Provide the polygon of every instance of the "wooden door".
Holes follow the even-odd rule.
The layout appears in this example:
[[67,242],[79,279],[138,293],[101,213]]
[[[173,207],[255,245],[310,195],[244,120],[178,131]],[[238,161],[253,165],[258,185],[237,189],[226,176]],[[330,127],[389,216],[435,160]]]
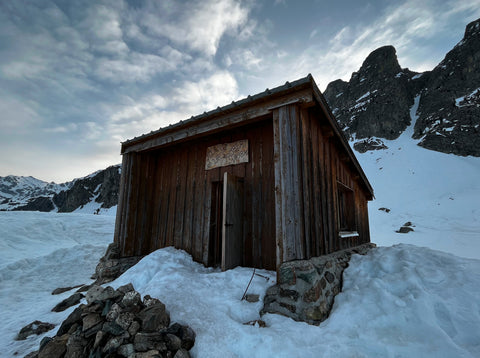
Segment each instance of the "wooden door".
[[243,183],[242,179],[226,172],[225,171],[223,185],[223,214],[222,237],[222,260],[221,267],[222,271],[230,269],[243,264]]

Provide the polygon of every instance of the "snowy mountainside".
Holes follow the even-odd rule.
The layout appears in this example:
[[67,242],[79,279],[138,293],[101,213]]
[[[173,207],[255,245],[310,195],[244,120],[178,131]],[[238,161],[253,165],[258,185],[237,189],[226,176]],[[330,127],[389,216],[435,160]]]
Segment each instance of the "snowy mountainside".
[[0,209],[10,210],[16,207],[26,205],[32,198],[41,197],[53,197],[53,195],[57,194],[63,190],[68,190],[71,186],[73,182],[69,182],[61,184],[57,184],[52,182],[49,183],[35,178],[31,176],[26,177],[24,176],[20,176],[8,175],[10,176],[0,177]]
[[[375,200],[369,203],[369,221],[372,241],[380,245],[388,246],[399,243],[407,243],[434,248],[465,257],[478,258],[480,251],[480,208],[477,203],[480,196],[480,157],[463,157],[425,149],[417,145],[418,141],[411,138],[418,118],[415,114],[419,99],[417,97],[410,111],[412,121],[400,137],[394,140],[381,140],[386,149],[369,151],[355,154],[374,189]],[[414,231],[406,234],[396,232],[403,224],[411,221]],[[352,140],[349,144],[354,145],[356,141]]]
[[78,178],[63,184],[47,183],[32,177],[21,177],[9,176],[0,178],[0,210],[33,211],[37,211],[48,212],[52,211],[61,212],[69,212],[78,211],[88,213],[93,213],[99,210],[105,211],[117,205],[121,166],[115,165],[91,174],[82,178]]
[[[382,139],[392,140],[399,137],[411,123],[408,112],[415,100],[419,95],[418,114],[419,118],[414,128],[413,138],[418,139],[418,145],[432,150],[464,156],[480,156],[480,18],[467,25],[463,39],[448,53],[442,62],[431,71],[417,73],[405,68],[401,68],[398,62],[395,48],[391,46],[380,47],[368,55],[358,72],[354,72],[348,82],[337,80],[328,84],[324,94],[333,112],[347,136],[356,139],[355,149],[359,151],[382,148]],[[375,143],[370,139],[377,136]]]

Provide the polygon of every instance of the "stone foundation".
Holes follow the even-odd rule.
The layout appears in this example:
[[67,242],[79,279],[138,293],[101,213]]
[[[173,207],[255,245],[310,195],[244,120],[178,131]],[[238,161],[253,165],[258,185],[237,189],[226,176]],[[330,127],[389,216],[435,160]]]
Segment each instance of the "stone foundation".
[[368,243],[359,246],[319,257],[312,258],[308,260],[298,260],[284,263],[280,266],[277,277],[277,284],[268,289],[264,299],[264,306],[261,313],[278,313],[299,321],[304,321],[308,323],[318,325],[327,318],[333,305],[334,297],[342,290],[342,274],[348,263],[352,254],[365,254],[376,245],[372,243]]
[[116,243],[111,243],[108,247],[106,253],[100,260],[96,268],[95,273],[91,278],[96,279],[95,284],[99,285],[113,281],[125,272],[130,268],[138,263],[144,256],[120,257],[120,251]]

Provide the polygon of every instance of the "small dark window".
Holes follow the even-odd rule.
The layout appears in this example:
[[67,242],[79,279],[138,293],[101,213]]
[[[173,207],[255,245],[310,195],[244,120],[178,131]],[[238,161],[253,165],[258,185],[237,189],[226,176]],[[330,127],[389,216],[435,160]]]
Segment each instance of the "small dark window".
[[355,211],[355,205],[354,194],[353,190],[337,181],[338,218],[338,222],[340,235],[343,232],[356,232]]

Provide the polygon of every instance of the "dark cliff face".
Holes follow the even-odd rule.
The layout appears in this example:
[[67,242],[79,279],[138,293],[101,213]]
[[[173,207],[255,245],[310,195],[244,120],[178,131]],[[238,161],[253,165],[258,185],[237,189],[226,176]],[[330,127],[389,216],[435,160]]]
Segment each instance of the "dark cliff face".
[[420,96],[413,138],[420,139],[419,145],[429,149],[460,155],[469,155],[480,156],[480,19],[469,24],[466,29],[464,38],[448,53],[443,61],[431,71],[416,73],[400,67],[397,60],[395,49],[391,46],[382,47],[372,52],[364,62],[358,72],[354,72],[349,82],[338,80],[331,82],[327,87],[324,94],[334,114],[348,137],[359,139],[374,137],[389,139],[396,139],[411,122],[410,112],[416,97]]
[[63,191],[53,197],[52,200],[58,208],[58,212],[71,212],[93,200],[98,203],[102,203],[101,208],[109,208],[117,204],[118,200],[118,194],[120,178],[120,166],[111,166],[106,169],[84,178],[75,180],[73,185],[69,190]]
[[414,138],[421,139],[420,145],[430,149],[461,155],[469,155],[480,156],[480,19],[469,24],[466,29],[464,37],[446,56],[444,60],[431,71],[429,80],[421,92],[421,97],[418,111],[419,117],[415,126]]
[[364,62],[358,72],[354,72],[348,83],[338,80],[328,85],[324,94],[331,107],[333,112],[346,134],[350,137],[354,134],[359,139],[374,136],[389,139],[396,139],[410,123],[409,109],[413,104],[413,97],[408,83],[415,74],[407,69],[402,69],[398,63],[395,49],[391,46],[386,46],[373,51]]

